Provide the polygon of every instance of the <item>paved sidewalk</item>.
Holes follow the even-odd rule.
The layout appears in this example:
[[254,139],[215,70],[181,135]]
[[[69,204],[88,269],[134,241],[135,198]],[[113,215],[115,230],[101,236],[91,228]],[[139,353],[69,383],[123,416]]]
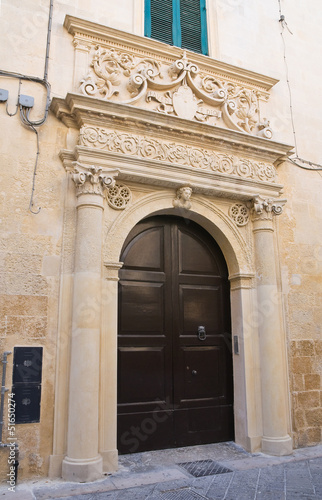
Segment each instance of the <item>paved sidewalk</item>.
[[[134,454],[120,457],[120,466],[119,471],[94,483],[66,483],[60,480],[36,480],[18,484],[15,493],[9,492],[6,486],[0,486],[0,499],[35,500],[59,499],[72,500],[198,500],[206,499],[211,500],[322,500],[322,445],[295,450],[291,457],[273,457],[262,454],[249,454],[233,443],[220,443],[216,444]],[[181,463],[199,462],[184,468]],[[201,475],[208,472],[212,475]]]

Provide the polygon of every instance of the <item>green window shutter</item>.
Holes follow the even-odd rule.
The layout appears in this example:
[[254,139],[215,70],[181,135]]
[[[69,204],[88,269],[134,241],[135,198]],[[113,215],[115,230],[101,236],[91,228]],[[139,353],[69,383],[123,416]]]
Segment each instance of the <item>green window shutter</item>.
[[173,45],[173,39],[172,35],[173,27],[173,13],[172,0],[145,0],[145,35],[171,45]]
[[145,36],[159,40],[168,44],[178,46],[196,52],[208,55],[207,29],[206,10],[205,0],[145,0]]
[[181,47],[197,52],[201,53],[201,31],[200,0],[180,0],[180,12],[181,34],[182,41],[181,42]]

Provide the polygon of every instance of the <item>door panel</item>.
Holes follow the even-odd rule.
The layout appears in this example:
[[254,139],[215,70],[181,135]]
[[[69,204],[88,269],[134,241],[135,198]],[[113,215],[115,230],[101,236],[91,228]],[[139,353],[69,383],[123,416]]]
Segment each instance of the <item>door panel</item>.
[[154,228],[148,229],[134,238],[124,253],[123,259],[124,257],[126,260],[126,265],[128,269],[132,267],[149,270],[162,271],[164,270],[164,257],[163,253],[164,249],[164,227],[156,227]]
[[184,274],[188,273],[193,274],[197,274],[218,275],[219,271],[217,264],[210,252],[206,244],[198,239],[192,234],[187,234],[185,230],[178,228],[178,249],[179,271],[180,274]]
[[179,331],[186,335],[190,335],[196,337],[198,326],[207,324],[206,335],[212,335],[221,331],[222,326],[221,299],[221,290],[217,287],[204,286],[198,285],[194,286],[183,285],[179,285],[180,322],[182,326]]
[[195,347],[184,347],[182,350],[183,366],[185,367],[183,381],[184,379],[184,386],[181,392],[181,403],[188,403],[190,406],[192,402],[202,403],[204,399],[207,405],[218,397],[223,397],[223,391],[222,387],[220,359],[222,352],[218,346],[197,346]]
[[[133,230],[125,242],[121,256],[124,265],[120,272],[119,294],[118,375],[118,449],[122,453],[220,441],[233,438],[232,361],[231,352],[229,287],[226,264],[219,248],[208,233],[191,221],[174,217],[154,217],[141,222]],[[197,332],[201,325],[205,330],[205,336]]]
[[163,346],[153,347],[121,347],[119,351],[119,357],[120,371],[124,374],[130,373],[131,377],[126,376],[119,379],[119,405],[130,405],[137,403],[142,406],[148,403],[155,404],[155,396],[157,393],[161,401],[165,401],[166,397],[165,351]]
[[146,283],[123,281],[121,284],[121,294],[122,298],[120,312],[121,323],[120,323],[122,334],[136,334],[140,331],[140,334],[148,333],[151,334],[155,333],[164,334],[164,303],[165,297],[163,283]]

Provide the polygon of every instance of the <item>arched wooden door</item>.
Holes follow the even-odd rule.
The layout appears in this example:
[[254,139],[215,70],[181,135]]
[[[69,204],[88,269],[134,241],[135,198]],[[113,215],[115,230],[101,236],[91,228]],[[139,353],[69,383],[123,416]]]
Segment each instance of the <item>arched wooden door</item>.
[[118,448],[120,453],[125,453],[232,440],[234,436],[233,423],[233,397],[229,286],[226,263],[219,247],[206,231],[191,221],[182,218],[158,216],[143,220],[132,230],[124,245],[121,256],[124,267],[120,270],[119,297],[118,365]]

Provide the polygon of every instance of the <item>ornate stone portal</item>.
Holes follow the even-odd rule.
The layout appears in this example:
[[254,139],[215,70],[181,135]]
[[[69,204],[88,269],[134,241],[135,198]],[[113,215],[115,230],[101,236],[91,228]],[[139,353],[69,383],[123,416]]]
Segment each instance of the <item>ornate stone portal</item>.
[[[164,56],[164,45],[152,40],[142,38],[67,16],[64,25],[74,37],[75,53],[75,89],[63,99],[53,98],[52,110],[65,125],[79,130],[79,140],[72,150],[61,150],[60,155],[67,172],[71,172],[76,189],[74,196],[77,213],[73,298],[66,291],[62,303],[69,305],[73,319],[70,340],[71,359],[69,364],[68,353],[60,353],[58,366],[70,366],[68,403],[59,395],[66,382],[58,370],[56,393],[56,423],[53,455],[51,459],[51,475],[59,475],[63,456],[63,478],[71,480],[92,480],[117,467],[116,428],[117,273],[122,264],[118,262],[124,240],[136,222],[153,213],[182,214],[204,226],[222,248],[229,269],[231,285],[232,333],[239,338],[240,354],[234,355],[236,441],[250,451],[260,450],[277,455],[291,453],[284,333],[276,263],[275,215],[281,213],[285,200],[278,200],[283,187],[277,183],[275,163],[289,153],[290,147],[270,140],[272,133],[266,120],[261,119],[260,102],[265,103],[275,80],[212,60],[205,56],[183,52],[170,46]],[[78,438],[85,428],[86,436]],[[79,383],[82,388],[80,401]]]

